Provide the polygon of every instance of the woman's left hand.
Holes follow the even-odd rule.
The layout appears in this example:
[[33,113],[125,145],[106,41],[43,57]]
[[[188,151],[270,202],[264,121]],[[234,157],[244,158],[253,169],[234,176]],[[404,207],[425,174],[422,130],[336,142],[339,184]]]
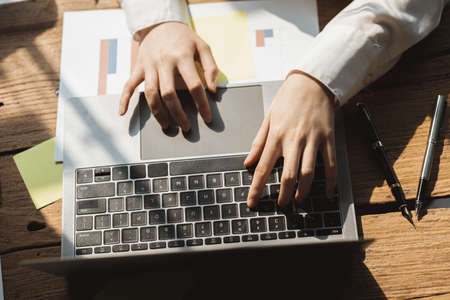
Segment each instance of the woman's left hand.
[[282,156],[284,161],[278,205],[284,208],[292,199],[295,191],[295,200],[300,202],[308,195],[314,176],[317,151],[322,153],[326,179],[326,195],[331,199],[336,183],[336,164],[334,123],[335,125],[335,111],[334,99],[328,89],[307,75],[300,73],[292,73],[285,81],[278,92],[254,140],[249,154],[244,162],[245,166],[249,167],[257,163],[247,201],[249,207],[256,207],[261,194],[265,186],[269,176],[278,158]]

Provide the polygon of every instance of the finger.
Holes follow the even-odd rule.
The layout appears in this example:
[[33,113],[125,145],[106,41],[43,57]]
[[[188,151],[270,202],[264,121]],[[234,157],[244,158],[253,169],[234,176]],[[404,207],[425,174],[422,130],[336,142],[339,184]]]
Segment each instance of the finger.
[[175,82],[174,80],[175,72],[174,68],[161,67],[158,71],[158,75],[160,87],[161,96],[168,110],[177,124],[181,127],[184,132],[189,131],[190,127],[190,123],[186,115],[183,110],[181,103],[176,93]]
[[145,87],[144,92],[146,99],[148,105],[151,110],[152,115],[157,119],[163,129],[167,129],[169,125],[169,121],[168,114],[162,103],[159,93],[158,84],[158,78],[156,70],[150,68],[145,74]]
[[282,175],[281,180],[280,191],[278,199],[278,205],[281,207],[285,207],[290,201],[293,198],[297,182],[298,172],[301,155],[303,151],[304,146],[303,142],[299,142],[297,147],[292,147],[289,153],[284,154],[284,162]]
[[326,180],[326,195],[328,199],[332,198],[335,190],[337,178],[337,170],[335,146],[335,137],[333,132],[323,145],[322,156],[323,156],[325,176]]
[[264,119],[262,124],[257,133],[257,134],[252,143],[251,149],[244,162],[245,167],[249,167],[255,164],[258,160],[263,152],[266,142],[270,126],[270,112],[269,112]]
[[309,193],[314,176],[315,165],[316,161],[316,157],[318,149],[318,142],[314,140],[307,143],[303,152],[300,171],[297,190],[295,197],[295,201],[302,201]]
[[254,173],[252,183],[249,192],[247,202],[248,207],[255,207],[264,188],[270,174],[277,160],[281,153],[277,143],[269,141],[264,148],[261,158],[256,168]]
[[207,86],[210,91],[216,93],[216,81],[218,73],[218,68],[215,61],[210,48],[205,42],[201,41],[197,45],[199,59],[201,64],[204,71],[204,75]]
[[212,121],[211,117],[211,113],[209,105],[203,85],[198,74],[193,60],[186,60],[178,65],[178,70],[191,94],[192,97],[200,114],[206,123],[210,123]]
[[142,68],[140,67],[136,67],[127,82],[126,82],[121,94],[119,108],[119,115],[124,115],[128,109],[128,107],[130,99],[138,85],[144,80],[144,73]]

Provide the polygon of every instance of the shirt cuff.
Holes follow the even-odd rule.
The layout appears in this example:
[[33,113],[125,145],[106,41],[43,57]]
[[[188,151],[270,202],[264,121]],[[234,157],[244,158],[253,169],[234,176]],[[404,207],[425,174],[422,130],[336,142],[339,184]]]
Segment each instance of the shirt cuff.
[[318,80],[332,92],[336,97],[342,106],[354,95],[384,72],[395,64],[396,60],[386,62],[385,59],[381,59],[385,50],[383,46],[374,42],[367,38],[367,34],[359,29],[349,26],[342,25],[338,26],[331,26],[317,35],[308,51],[301,59],[295,68],[308,74]]
[[124,0],[121,5],[124,11],[125,11],[128,27],[135,40],[139,41],[139,36],[137,32],[148,27],[165,22],[172,21],[181,22],[187,24],[189,23],[189,14],[185,0]]

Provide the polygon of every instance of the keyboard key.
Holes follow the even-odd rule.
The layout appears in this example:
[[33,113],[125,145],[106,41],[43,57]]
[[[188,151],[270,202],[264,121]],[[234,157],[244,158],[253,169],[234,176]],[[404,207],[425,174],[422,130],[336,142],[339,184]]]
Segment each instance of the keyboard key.
[[177,193],[170,193],[166,194],[163,194],[162,197],[162,207],[166,208],[169,207],[174,207],[178,206],[178,197]]
[[241,234],[248,233],[248,220],[246,219],[241,219],[237,220],[232,220],[232,233],[235,234]]
[[279,232],[278,235],[279,239],[288,239],[295,238],[296,236],[295,232],[293,231],[285,231],[283,232]]
[[308,197],[304,199],[303,200],[301,203],[295,203],[295,211],[298,212],[302,213],[303,212],[312,212],[311,199],[312,198]]
[[259,239],[258,235],[254,234],[249,234],[251,235],[246,235],[242,236],[242,240],[243,242],[247,242],[258,241]]
[[93,173],[92,169],[80,169],[82,170],[77,170],[77,184],[92,183],[93,181]]
[[286,215],[287,225],[287,229],[290,230],[296,230],[303,229],[304,227],[304,220],[303,216],[299,214],[295,214],[291,213]]
[[242,174],[242,184],[244,185],[248,185],[250,186],[252,182],[253,178],[253,174],[248,171],[244,171]]
[[159,226],[158,230],[159,240],[166,240],[175,239],[175,226],[173,225],[166,225],[162,226]]
[[127,252],[131,249],[130,248],[129,244],[121,244],[117,245],[114,245],[112,248],[113,252]]
[[77,217],[76,220],[76,229],[77,231],[81,231],[92,230],[93,228],[93,220],[92,216],[84,216],[80,217]]
[[325,197],[321,197],[319,198],[313,198],[313,203],[314,211],[318,212],[323,211],[330,211],[339,210],[338,203],[338,199],[339,198],[335,197],[332,199],[328,199]]
[[153,182],[153,192],[158,193],[164,192],[168,192],[169,188],[168,187],[168,179],[166,178],[160,178],[158,179],[154,179]]
[[182,239],[189,238],[193,237],[193,225],[191,224],[178,224],[177,227],[177,238]]
[[236,243],[240,242],[240,237],[238,236],[228,236],[223,238],[224,243]]
[[232,218],[236,218],[238,217],[238,213],[237,204],[225,204],[221,206],[222,214],[222,218],[227,219]]
[[108,211],[111,212],[119,212],[124,210],[124,201],[122,197],[117,197],[119,198],[109,198],[108,201]]
[[95,247],[94,249],[94,253],[99,254],[110,253],[111,251],[111,247],[109,246],[101,246],[99,247]]
[[128,175],[128,166],[122,166],[118,167],[114,167],[112,170],[113,180],[117,181],[122,180],[126,180],[129,178]]
[[237,172],[233,172],[231,173],[226,173],[224,174],[225,180],[225,186],[236,186],[240,185],[240,174]]
[[252,217],[257,215],[257,211],[254,209],[248,207],[247,204],[248,203],[240,203],[240,217]]
[[106,199],[91,199],[93,200],[89,200],[79,201],[77,203],[77,214],[81,215],[86,214],[93,214],[102,213],[106,212]]
[[175,177],[171,178],[171,190],[174,191],[179,191],[186,190],[186,178],[184,177]]
[[130,178],[133,179],[145,178],[146,176],[146,166],[144,165],[132,165],[134,166],[130,166]]
[[275,202],[270,198],[270,194],[268,186],[266,185],[263,190],[260,197],[260,200],[265,201],[270,201]]
[[201,207],[190,207],[185,209],[185,218],[187,222],[191,222],[200,221],[201,219]]
[[322,236],[335,235],[342,234],[342,229],[340,228],[331,228],[329,229],[320,229],[316,230],[316,236]]
[[218,188],[223,186],[222,179],[222,175],[220,174],[210,174],[206,176],[207,180],[207,187],[210,188]]
[[96,216],[95,217],[95,229],[107,229],[111,228],[111,216],[109,215],[98,215]]
[[149,195],[145,195],[144,198],[144,208],[147,209],[151,209],[160,208],[161,206],[160,194],[151,194]]
[[265,218],[253,218],[251,219],[250,220],[250,229],[252,233],[260,232],[264,232],[267,231],[267,222]]
[[155,241],[157,238],[157,232],[156,227],[142,227],[144,228],[140,228],[140,241],[142,242]]
[[189,182],[189,189],[203,189],[205,186],[204,182],[204,178],[203,175],[197,175],[193,176],[189,176],[188,180]]
[[196,205],[196,197],[195,192],[191,191],[187,192],[181,192],[180,195],[180,205],[183,206],[192,206]]
[[163,210],[154,210],[149,212],[149,224],[151,225],[162,224],[166,223],[165,220],[165,211]]
[[215,206],[207,206],[203,207],[203,215],[205,220],[216,220],[220,218],[220,209],[218,205],[213,205]]
[[128,213],[120,213],[118,214],[114,214],[113,217],[113,227],[115,228],[120,227],[124,227],[128,226],[129,222],[128,221]]
[[311,214],[307,214],[305,217],[305,227],[308,228],[317,228],[322,227],[322,218],[321,214],[318,214],[315,213]]
[[135,193],[140,194],[150,193],[150,180],[139,180],[135,181]]
[[268,221],[269,225],[269,231],[282,231],[286,229],[285,220],[283,216],[278,216],[276,217],[270,217]]
[[148,249],[148,245],[146,243],[143,243],[139,244],[132,244],[131,246],[131,250],[134,251],[141,251],[146,250]]
[[179,223],[183,222],[183,209],[181,208],[178,208],[174,209],[168,209],[167,212],[167,223]]
[[267,181],[267,183],[275,183],[277,182],[276,177],[277,179],[276,171],[274,168],[271,172]]
[[198,201],[199,205],[212,204],[214,203],[214,191],[212,190],[202,190],[198,192]]
[[128,228],[126,229],[122,229],[122,243],[131,243],[138,242],[138,229],[136,228]]
[[213,237],[211,238],[206,238],[205,240],[205,244],[208,245],[221,244],[222,242],[221,238],[219,237]]
[[301,237],[309,237],[314,236],[314,231],[312,230],[301,230],[297,232],[297,236],[300,238]]
[[241,170],[245,169],[243,162],[244,162],[246,156],[244,155],[242,156],[225,157],[217,158],[206,158],[194,160],[190,160],[180,161],[170,163],[170,175],[184,175],[204,173],[223,172],[228,171]]
[[139,212],[135,212],[131,213],[131,226],[142,226],[147,225],[147,212],[143,211]]
[[157,163],[153,164],[149,164],[148,167],[148,177],[152,178],[155,177],[161,177],[168,176],[168,167],[167,163]]
[[119,243],[120,235],[120,234],[119,230],[107,230],[109,231],[104,231],[104,244],[115,244]]
[[77,199],[95,198],[104,197],[110,197],[115,196],[115,183],[111,182],[107,183],[95,184],[87,185],[83,185],[77,186]]
[[339,227],[341,226],[341,222],[340,213],[336,212],[338,213],[328,213],[324,214],[324,219],[325,227]]
[[130,196],[126,198],[126,209],[129,211],[138,210],[142,209],[143,205],[142,204],[142,196]]
[[270,186],[270,197],[271,199],[276,201],[277,199],[278,201],[278,197],[280,192],[280,186],[279,184],[275,184]]
[[201,239],[190,239],[192,240],[187,240],[186,242],[187,246],[199,246],[203,245],[203,240]]
[[226,235],[230,234],[230,225],[229,221],[217,221],[215,222],[214,223],[214,235]]
[[133,193],[133,182],[131,181],[125,181],[123,182],[118,182],[117,185],[117,195],[121,196],[130,195]]
[[85,248],[81,249],[76,249],[76,255],[88,255],[92,254],[92,248]]
[[257,210],[260,216],[272,215],[275,214],[275,205],[274,201],[260,201],[257,206],[256,210]]
[[102,232],[100,231],[95,231],[93,232],[85,232],[77,233],[76,236],[76,247],[96,246],[102,244]]
[[196,237],[206,237],[211,236],[211,223],[209,222],[203,222],[201,223],[196,223],[195,226],[195,233]]
[[101,182],[110,181],[111,179],[111,168],[105,167],[103,168],[96,168],[94,171],[94,181],[97,182]]
[[216,190],[216,199],[217,203],[221,203],[232,202],[232,190],[230,189],[220,189]]
[[171,248],[180,247],[184,247],[185,243],[184,240],[176,240],[168,242],[168,247]]
[[166,242],[153,242],[149,244],[151,250],[152,249],[159,249],[166,248]]
[[239,188],[235,188],[234,191],[235,201],[238,202],[243,202],[247,201],[249,190],[249,188],[247,187],[237,187]]
[[264,233],[260,235],[261,240],[272,240],[277,239],[277,234],[275,233]]

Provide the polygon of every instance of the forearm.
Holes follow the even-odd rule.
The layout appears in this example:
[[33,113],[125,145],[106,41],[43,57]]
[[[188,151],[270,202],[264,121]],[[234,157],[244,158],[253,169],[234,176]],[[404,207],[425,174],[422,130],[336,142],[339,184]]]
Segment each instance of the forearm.
[[403,52],[429,34],[439,23],[442,12],[447,0],[355,0],[335,17],[314,40],[313,44],[307,54],[303,56],[295,68],[304,72],[322,82],[339,100],[342,105],[363,88],[386,72],[396,63]]
[[188,22],[188,16],[187,3],[183,0],[119,0],[121,6],[125,12],[129,29],[135,39],[139,41],[140,37],[137,33],[141,30],[163,22],[174,21],[181,22],[187,24]]

